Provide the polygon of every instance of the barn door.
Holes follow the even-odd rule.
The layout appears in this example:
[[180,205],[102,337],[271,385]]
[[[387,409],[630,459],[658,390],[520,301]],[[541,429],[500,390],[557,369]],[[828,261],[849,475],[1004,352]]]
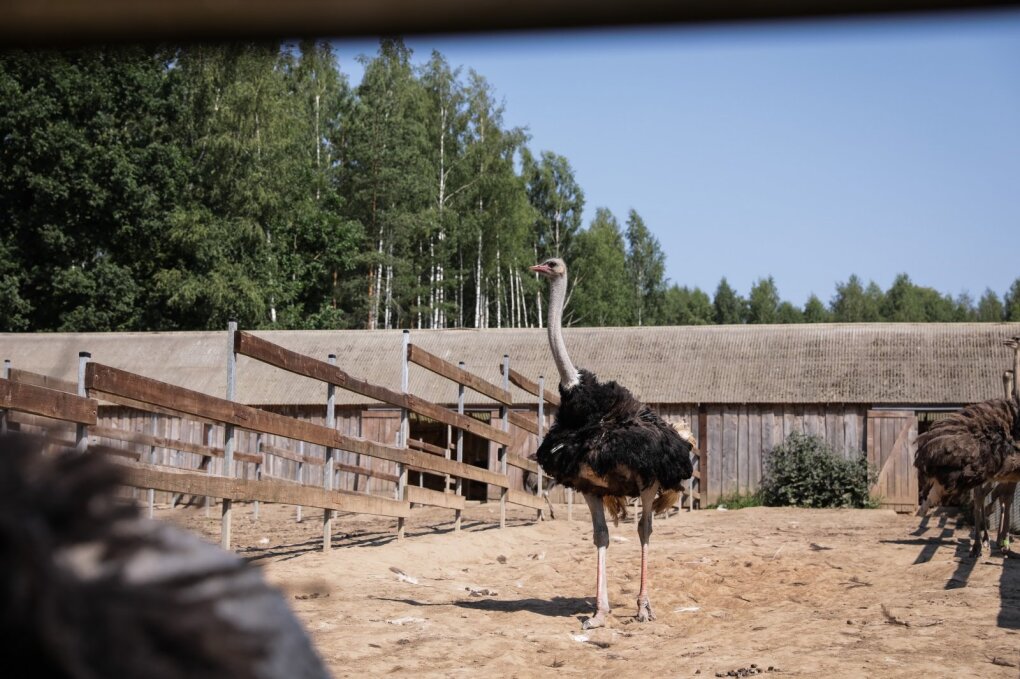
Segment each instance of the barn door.
[[918,497],[918,477],[913,463],[916,450],[917,422],[914,411],[868,411],[866,444],[869,464],[878,472],[877,482],[871,488],[872,495],[879,497],[882,508],[889,508],[899,512],[912,512],[916,510]]

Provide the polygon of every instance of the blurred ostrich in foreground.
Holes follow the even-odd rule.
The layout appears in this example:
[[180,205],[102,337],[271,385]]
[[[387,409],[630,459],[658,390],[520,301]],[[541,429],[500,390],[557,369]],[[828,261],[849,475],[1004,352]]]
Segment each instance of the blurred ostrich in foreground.
[[[915,464],[927,480],[922,496],[924,500],[918,513],[924,516],[929,508],[938,504],[948,494],[972,491],[974,516],[974,536],[970,556],[979,557],[982,552],[982,541],[987,541],[985,502],[988,491],[986,484],[998,481],[1000,485],[995,494],[1002,499],[1006,494],[1012,499],[1012,490],[1020,479],[1020,393],[1015,382],[1009,398],[990,400],[970,405],[934,423],[930,429],[919,437]],[[998,535],[999,544],[1005,553],[1008,548],[1008,519],[1010,501],[1004,504]],[[1014,350],[1014,376],[1020,366],[1020,338],[1011,338],[1004,343]]]
[[329,676],[280,592],[266,584],[255,567],[179,528],[138,518],[136,508],[117,501],[113,495],[118,481],[117,467],[91,453],[43,457],[39,440],[11,434],[0,437],[0,644],[6,666],[29,668],[36,677],[182,679],[186,678],[317,679]]
[[647,561],[653,514],[673,506],[684,481],[692,476],[691,444],[623,387],[614,382],[600,383],[591,372],[576,370],[567,353],[561,326],[567,286],[567,269],[562,259],[550,259],[530,268],[549,280],[548,337],[560,378],[561,403],[554,422],[536,454],[538,463],[553,480],[583,493],[592,516],[594,539],[597,549],[596,612],[583,623],[585,628],[604,626],[610,611],[605,566],[609,535],[605,517],[606,506],[618,517],[624,510],[626,497],[639,497],[643,508],[638,528],[641,545],[641,583],[637,601],[637,621],[654,620],[648,596]]

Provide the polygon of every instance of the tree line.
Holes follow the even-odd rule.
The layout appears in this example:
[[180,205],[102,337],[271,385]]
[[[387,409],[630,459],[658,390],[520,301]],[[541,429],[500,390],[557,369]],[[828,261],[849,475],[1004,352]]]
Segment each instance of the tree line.
[[744,299],[723,278],[714,294],[670,283],[665,276],[666,254],[635,210],[622,225],[610,211],[599,208],[586,228],[581,224],[585,198],[567,158],[550,151],[532,152],[526,130],[505,125],[496,91],[481,74],[451,66],[438,51],[417,65],[401,39],[384,39],[375,55],[363,58],[364,79],[353,87],[327,42],[131,47],[0,54],[0,331],[218,330],[232,317],[248,328],[352,328],[541,327],[545,289],[526,266],[547,256],[563,256],[574,271],[565,321],[574,325],[624,325],[852,321],[1020,321],[1020,278],[1001,296],[988,289],[978,302],[915,285],[902,274],[886,292],[853,276],[838,286],[828,305],[813,295],[802,308],[780,299],[773,277],[758,280]]

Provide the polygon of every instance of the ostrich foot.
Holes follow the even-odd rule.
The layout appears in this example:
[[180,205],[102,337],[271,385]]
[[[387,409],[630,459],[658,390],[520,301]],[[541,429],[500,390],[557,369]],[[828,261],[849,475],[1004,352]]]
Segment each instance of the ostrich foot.
[[982,543],[979,539],[973,542],[971,548],[969,551],[969,556],[973,558],[979,558],[982,554]]
[[637,605],[638,609],[635,617],[638,622],[646,622],[655,620],[656,618],[651,608],[650,603],[646,596],[637,600]]
[[593,616],[585,620],[582,624],[582,629],[593,629],[603,627],[607,624],[607,611],[601,610],[597,610]]

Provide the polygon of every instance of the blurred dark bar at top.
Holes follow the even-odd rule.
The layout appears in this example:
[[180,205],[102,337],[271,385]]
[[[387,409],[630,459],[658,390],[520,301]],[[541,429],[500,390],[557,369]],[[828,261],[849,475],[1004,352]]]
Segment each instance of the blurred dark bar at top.
[[583,28],[694,24],[908,14],[925,14],[1020,7],[1020,0],[975,2],[944,0],[703,0],[672,1],[648,0],[385,0],[0,0],[0,46],[49,47],[118,42],[292,38],[305,36],[346,37]]

